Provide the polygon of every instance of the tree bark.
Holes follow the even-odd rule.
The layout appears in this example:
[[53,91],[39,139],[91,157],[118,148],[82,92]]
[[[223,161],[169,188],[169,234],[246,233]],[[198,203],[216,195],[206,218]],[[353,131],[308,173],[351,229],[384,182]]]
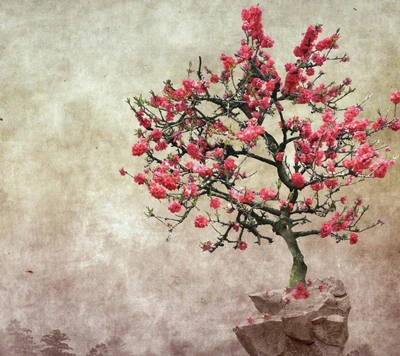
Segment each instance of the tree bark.
[[304,257],[298,245],[296,240],[295,235],[291,229],[290,225],[286,222],[285,224],[281,219],[274,228],[275,232],[279,235],[283,237],[293,258],[293,262],[290,274],[289,287],[295,287],[299,281],[305,284],[307,271],[307,266],[304,261]]

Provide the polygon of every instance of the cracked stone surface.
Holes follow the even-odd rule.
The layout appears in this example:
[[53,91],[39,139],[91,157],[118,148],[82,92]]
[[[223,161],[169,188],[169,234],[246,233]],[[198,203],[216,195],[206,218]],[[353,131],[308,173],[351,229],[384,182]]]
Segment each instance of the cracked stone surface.
[[[250,356],[341,356],[345,345],[348,339],[348,316],[351,308],[349,300],[344,284],[338,279],[332,277],[321,280],[315,280],[309,288],[310,298],[295,300],[291,294],[281,290],[269,291],[268,296],[263,292],[248,295],[261,315],[271,313],[272,315],[268,320],[264,320],[261,316],[253,318],[253,323],[240,326],[234,330],[239,341]],[[288,304],[283,303],[284,299],[291,299]],[[320,291],[321,284],[324,288]]]

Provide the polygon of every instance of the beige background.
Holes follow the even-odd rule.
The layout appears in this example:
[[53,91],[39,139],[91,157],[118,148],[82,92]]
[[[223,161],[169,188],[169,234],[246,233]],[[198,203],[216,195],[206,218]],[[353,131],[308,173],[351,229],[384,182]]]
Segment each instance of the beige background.
[[[189,222],[167,243],[164,228],[145,218],[142,213],[151,201],[146,191],[118,175],[121,165],[135,173],[142,161],[129,155],[137,123],[124,100],[129,96],[161,89],[163,80],[170,78],[175,83],[185,76],[188,61],[196,62],[199,54],[210,68],[218,68],[220,53],[232,54],[237,48],[241,35],[240,9],[251,4],[247,1],[123,1],[87,1],[3,0],[0,4],[0,118],[0,204],[0,271],[0,328],[14,317],[33,330],[38,338],[52,329],[61,329],[71,337],[71,345],[78,355],[85,355],[89,348],[115,334],[121,335],[135,355],[245,355],[230,329],[255,311],[245,293],[286,286],[290,266],[289,254],[279,238],[273,245],[253,246],[241,253],[226,247],[211,255],[202,253],[197,245],[211,233],[192,229]],[[358,245],[336,244],[331,240],[312,237],[301,242],[312,279],[333,275],[343,280],[352,298],[348,350],[369,342],[379,356],[399,356],[397,336],[400,325],[399,286],[400,251],[398,215],[400,164],[391,170],[387,179],[372,182],[355,188],[371,205],[369,221],[382,217],[387,221],[384,227],[362,235]],[[279,68],[293,58],[291,52],[309,23],[323,23],[326,36],[341,27],[341,47],[353,60],[337,69],[336,78],[351,77],[357,89],[353,100],[360,103],[370,92],[374,93],[364,116],[374,115],[376,108],[389,109],[388,95],[399,87],[400,3],[396,1],[270,1],[261,2],[266,32],[276,40],[276,47],[272,52]],[[381,138],[391,144],[394,153],[400,153],[398,134]]]

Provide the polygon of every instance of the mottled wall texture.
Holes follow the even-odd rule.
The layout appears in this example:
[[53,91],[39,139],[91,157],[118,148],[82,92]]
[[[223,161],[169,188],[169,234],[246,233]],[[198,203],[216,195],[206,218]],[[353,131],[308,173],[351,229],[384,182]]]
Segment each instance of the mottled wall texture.
[[[67,334],[77,356],[85,355],[91,347],[115,335],[120,336],[134,355],[222,355],[245,356],[232,331],[233,327],[255,311],[246,293],[283,287],[287,284],[291,260],[289,253],[280,238],[273,245],[251,246],[244,253],[227,247],[210,254],[200,252],[199,242],[209,239],[213,231],[195,230],[189,222],[167,242],[164,227],[142,216],[146,205],[153,204],[146,190],[117,173],[121,166],[132,172],[138,172],[141,160],[130,155],[137,123],[125,100],[133,95],[161,90],[163,81],[170,78],[175,84],[186,75],[187,64],[202,55],[204,63],[213,68],[220,68],[219,55],[235,53],[242,37],[240,11],[253,3],[248,1],[142,0],[73,0],[1,0],[0,5],[0,178],[0,255],[0,328],[4,329],[13,317],[30,329],[37,340],[52,329],[59,329]],[[395,165],[385,180],[376,180],[354,187],[354,192],[371,204],[367,223],[382,217],[387,222],[383,227],[362,234],[358,245],[336,244],[333,240],[310,237],[301,241],[311,278],[334,276],[343,280],[352,299],[348,350],[368,342],[379,356],[399,356],[398,331],[400,327],[399,286],[400,254],[399,191],[400,165]],[[266,32],[277,42],[272,52],[279,70],[293,58],[292,50],[309,24],[323,23],[326,35],[341,27],[341,50],[350,54],[351,62],[337,67],[336,78],[352,77],[355,87],[354,102],[362,102],[367,94],[374,93],[363,115],[374,117],[379,106],[384,112],[390,107],[388,97],[392,90],[400,90],[400,2],[394,0],[374,1],[288,1],[261,1]],[[400,152],[399,136],[394,134],[381,139],[392,145],[392,153]]]

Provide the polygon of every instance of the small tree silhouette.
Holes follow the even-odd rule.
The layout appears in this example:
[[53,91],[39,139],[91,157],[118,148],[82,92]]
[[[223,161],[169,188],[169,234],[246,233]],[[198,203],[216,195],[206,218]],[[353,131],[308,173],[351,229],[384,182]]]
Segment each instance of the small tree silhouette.
[[8,355],[13,356],[31,356],[39,354],[39,348],[36,344],[33,337],[31,330],[22,327],[20,322],[17,319],[11,320],[6,329],[6,342],[8,350]]
[[107,345],[103,343],[99,344],[98,343],[95,347],[90,350],[89,354],[85,355],[88,356],[107,356],[109,355]]
[[44,335],[41,340],[46,346],[40,352],[45,356],[76,356],[75,354],[68,351],[73,350],[67,343],[71,339],[67,335],[59,330],[52,330],[50,334]]
[[122,338],[118,336],[113,336],[106,341],[106,345],[108,350],[108,355],[111,356],[132,356],[132,354],[130,351],[126,350],[126,345]]

